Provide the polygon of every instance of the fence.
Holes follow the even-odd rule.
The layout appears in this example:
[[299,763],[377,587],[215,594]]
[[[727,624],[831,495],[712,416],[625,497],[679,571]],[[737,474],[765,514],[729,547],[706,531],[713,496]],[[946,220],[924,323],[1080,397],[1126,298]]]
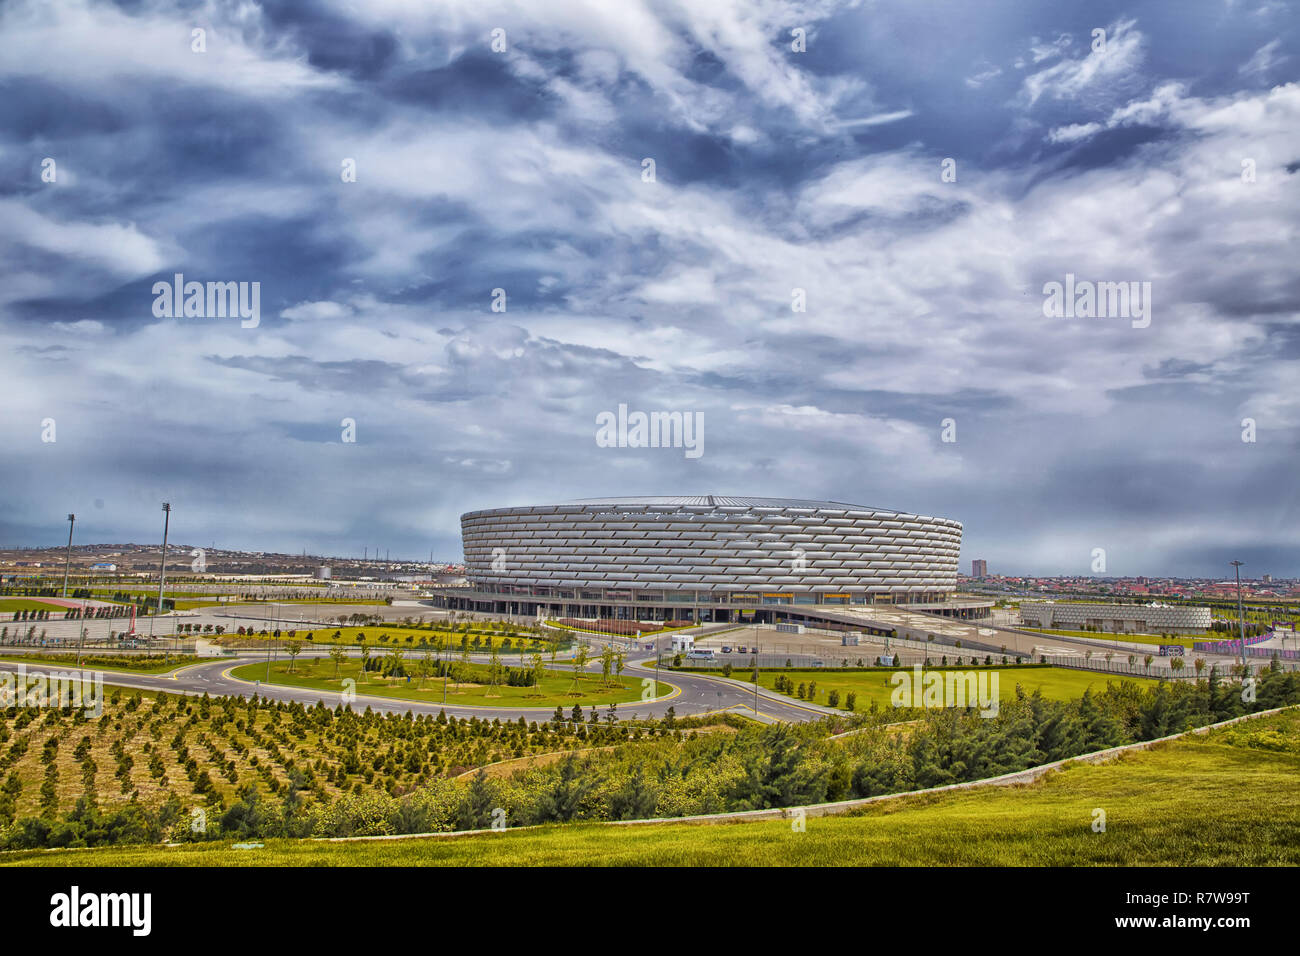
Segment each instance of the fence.
[[[1243,643],[1240,637],[1226,640],[1199,642],[1194,642],[1193,649],[1200,652],[1227,654],[1239,654]],[[1248,650],[1251,645],[1258,644],[1267,641],[1274,636],[1270,629],[1262,633],[1245,639]]]
[[[1188,663],[1180,670],[1176,670],[1169,664],[1174,660],[1187,660],[1183,658],[1154,658],[1153,665],[1149,668],[1139,662],[1130,666],[1126,659],[1107,661],[1103,658],[1095,656],[1090,659],[1082,657],[1055,655],[1045,655],[1046,662],[1052,665],[1067,668],[1112,673],[1123,676],[1148,677],[1158,677],[1164,679],[1193,679],[1208,677],[1210,664],[1198,675],[1193,664]],[[1227,676],[1228,669],[1220,665],[1218,669],[1220,676]],[[1298,668],[1283,665],[1284,669],[1293,670]]]

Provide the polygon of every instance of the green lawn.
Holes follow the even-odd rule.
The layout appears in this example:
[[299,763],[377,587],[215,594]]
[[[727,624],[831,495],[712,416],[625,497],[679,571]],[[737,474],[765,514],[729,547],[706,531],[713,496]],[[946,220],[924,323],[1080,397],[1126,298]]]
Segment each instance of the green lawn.
[[[465,635],[461,632],[452,632],[443,628],[435,629],[390,623],[374,626],[323,627],[310,630],[300,629],[296,622],[285,621],[280,624],[282,640],[290,639],[287,635],[288,630],[297,629],[293,639],[324,646],[339,644],[351,647],[366,646],[382,650],[397,647],[407,650],[419,648],[422,639],[429,648],[440,637],[446,649],[458,654],[461,640]],[[537,641],[530,635],[489,634],[475,629],[470,635],[470,653],[487,652],[493,646],[500,646],[508,637],[512,645],[502,651],[504,658],[513,654],[517,660],[519,646],[522,641],[528,647],[548,653],[550,645]],[[477,648],[472,642],[475,636],[481,637]],[[362,644],[357,643],[358,635],[363,635]],[[272,632],[276,625],[272,624],[267,629]]]
[[[482,684],[448,682],[447,704],[493,707],[562,707],[636,703],[642,700],[642,679],[626,674],[621,678],[611,677],[612,686],[601,687],[601,674],[584,673],[575,686],[572,668],[558,665],[553,672],[549,665],[540,687],[514,687],[499,685],[495,689]],[[270,667],[270,683],[340,692],[344,678],[354,679],[356,694],[437,703],[443,701],[443,679],[429,677],[422,687],[413,672],[417,661],[409,658],[406,666],[414,675],[410,678],[385,678],[375,672],[368,672],[362,680],[360,660],[351,658],[342,662],[335,677],[335,662],[328,658],[301,658],[293,663],[294,673],[289,672],[289,663],[282,658]],[[235,667],[232,676],[247,681],[267,681],[267,666],[264,662]],[[479,679],[486,679],[486,666],[473,663],[468,669]],[[673,687],[661,681],[658,685],[658,697],[670,693]],[[517,667],[517,659],[506,664]]]
[[677,627],[661,627],[657,629],[641,631],[639,635],[634,633],[615,634],[599,630],[594,627],[582,627],[560,624],[554,619],[548,621],[554,628],[625,641],[638,641],[648,637],[659,636],[693,628],[699,625],[688,624]]
[[61,619],[62,614],[67,608],[49,602],[28,598],[18,598],[2,597],[0,601],[0,613],[6,613],[11,617],[13,612],[19,611],[44,610],[59,614]]
[[[118,666],[96,662],[83,664],[88,669],[109,672],[144,674],[160,674],[169,672],[183,666],[188,666],[218,659],[211,657],[198,657],[191,656],[181,658],[173,657],[170,662],[156,662],[136,667]],[[57,655],[0,655],[0,661],[31,664],[42,664],[60,668],[76,667],[76,654],[61,653]],[[86,658],[95,657],[98,661],[98,655],[87,653]],[[123,660],[130,660],[127,656],[123,655]]]
[[[1294,709],[1286,714],[1167,744],[1098,766],[1076,765],[1029,786],[985,788],[886,801],[851,816],[807,818],[805,833],[782,821],[705,826],[670,823],[626,828],[583,823],[460,837],[340,842],[269,840],[261,850],[233,850],[230,843],[97,850],[28,851],[0,854],[0,864],[34,866],[248,866],[252,865],[371,866],[717,866],[1075,866],[1086,865],[1211,866],[1300,866],[1300,715]],[[1091,830],[1097,807],[1106,812],[1105,833]]]
[[[925,671],[968,671],[998,673],[1000,700],[1014,699],[1017,683],[1030,695],[1037,690],[1050,699],[1071,699],[1080,697],[1089,689],[1096,691],[1103,689],[1108,681],[1117,683],[1122,680],[1145,681],[1153,679],[1101,674],[1062,668],[1033,666],[1029,667],[929,668]],[[865,710],[874,702],[881,708],[891,707],[891,695],[895,686],[890,679],[897,669],[857,671],[841,671],[833,667],[793,671],[760,671],[760,685],[772,691],[778,675],[785,676],[796,684],[816,682],[816,703],[826,706],[828,691],[839,690],[842,709],[846,693],[857,693],[856,710]],[[746,679],[751,675],[747,669],[735,669],[733,678]],[[911,668],[899,668],[911,674]]]

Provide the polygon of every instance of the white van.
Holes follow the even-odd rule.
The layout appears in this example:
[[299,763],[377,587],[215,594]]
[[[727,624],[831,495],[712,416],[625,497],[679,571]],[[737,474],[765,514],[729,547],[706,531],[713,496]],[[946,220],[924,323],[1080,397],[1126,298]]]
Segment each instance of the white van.
[[715,659],[715,653],[713,649],[703,648],[696,648],[689,651],[686,655],[686,660],[706,660],[711,661]]

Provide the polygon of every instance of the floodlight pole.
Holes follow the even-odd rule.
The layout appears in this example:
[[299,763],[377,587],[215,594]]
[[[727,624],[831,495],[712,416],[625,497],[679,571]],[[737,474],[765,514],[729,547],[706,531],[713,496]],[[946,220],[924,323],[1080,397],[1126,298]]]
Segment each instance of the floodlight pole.
[[67,594],[70,565],[70,552],[75,521],[75,514],[69,513],[67,519],[69,522],[69,533],[65,559],[65,574],[62,591],[62,597],[66,600]]
[[1239,622],[1240,654],[1243,683],[1246,678],[1245,639],[1242,596],[1239,569],[1243,562],[1235,560],[1230,563],[1234,568],[1236,576],[1236,584]]
[[157,616],[161,614],[163,599],[165,579],[165,563],[166,559],[170,512],[171,508],[170,503],[164,502],[161,506],[165,516],[164,533],[161,560],[159,590],[157,604],[154,615],[151,619],[150,634],[151,645],[154,634],[154,624]]

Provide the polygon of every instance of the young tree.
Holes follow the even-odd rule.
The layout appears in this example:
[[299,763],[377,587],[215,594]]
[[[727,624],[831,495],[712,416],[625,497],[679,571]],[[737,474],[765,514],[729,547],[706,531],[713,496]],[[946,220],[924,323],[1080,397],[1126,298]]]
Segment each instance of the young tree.
[[615,820],[646,819],[653,816],[659,795],[647,784],[643,765],[638,763],[623,787],[610,795],[608,805],[610,818]]
[[602,679],[602,687],[609,686],[613,666],[614,652],[611,645],[606,644],[601,653]]
[[550,788],[539,794],[535,808],[534,823],[558,822],[566,822],[577,818],[581,813],[584,800],[594,783],[595,775],[581,773],[576,755],[570,754],[561,762],[558,774]]
[[492,642],[488,671],[489,690],[484,696],[499,696],[496,692],[496,688],[500,682],[502,669],[503,669],[500,654],[496,644]]
[[385,654],[384,670],[385,676],[400,677],[405,676],[405,668],[403,655],[400,648],[394,648]]
[[463,830],[485,829],[492,824],[493,814],[497,801],[494,784],[488,779],[485,771],[480,769],[473,779],[467,791],[457,807],[456,814],[456,829]]
[[301,645],[296,641],[289,641],[286,649],[290,659],[289,673],[295,672],[296,658],[301,652]]
[[575,690],[578,686],[578,682],[581,678],[581,673],[584,670],[589,658],[589,649],[585,643],[579,642],[573,659],[574,680],[572,686]]

